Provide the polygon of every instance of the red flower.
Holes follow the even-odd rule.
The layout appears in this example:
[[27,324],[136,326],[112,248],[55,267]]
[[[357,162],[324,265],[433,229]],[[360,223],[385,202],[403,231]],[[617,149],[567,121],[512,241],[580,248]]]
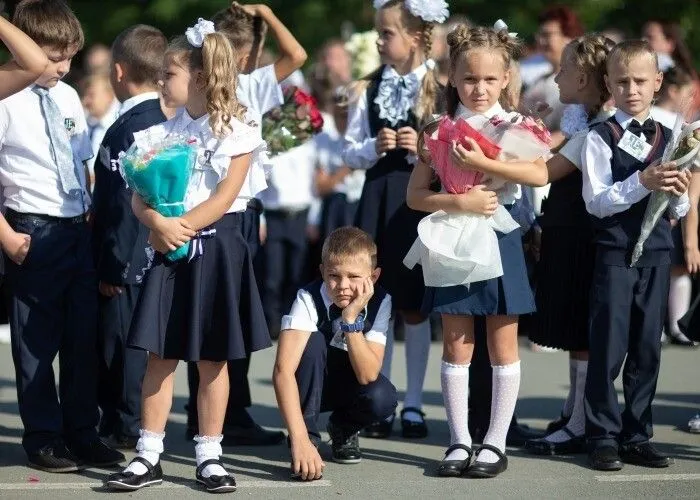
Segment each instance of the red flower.
[[310,110],[310,118],[312,126],[315,130],[319,130],[323,127],[324,121],[322,116],[319,110],[315,107]]

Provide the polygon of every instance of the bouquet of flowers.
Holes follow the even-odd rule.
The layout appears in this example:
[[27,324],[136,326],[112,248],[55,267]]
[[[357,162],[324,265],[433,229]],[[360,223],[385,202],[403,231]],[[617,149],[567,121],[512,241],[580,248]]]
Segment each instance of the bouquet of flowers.
[[512,121],[494,117],[487,121],[478,132],[492,140],[502,150],[499,159],[504,161],[515,160],[533,161],[548,154],[550,150],[551,134],[542,121],[525,115],[525,117],[517,118]]
[[352,75],[355,80],[359,79],[369,74],[380,66],[381,62],[379,54],[376,47],[376,43],[378,39],[378,33],[374,30],[358,33],[352,34],[345,45],[346,50],[350,53],[352,61]]
[[307,94],[298,88],[291,86],[284,90],[284,101],[283,105],[270,111],[263,116],[262,131],[263,137],[267,143],[272,156],[289,150],[305,143],[314,135],[321,131],[324,123],[315,98]]
[[[673,131],[673,138],[667,145],[662,156],[661,163],[674,161],[680,171],[691,167],[700,150],[700,120],[684,126],[680,114]],[[643,252],[643,247],[651,232],[668,207],[672,195],[662,191],[654,191],[649,200],[642,223],[640,235],[633,250],[630,264],[631,268],[637,263]]]
[[[184,201],[190,177],[197,155],[196,140],[179,135],[164,136],[164,133],[156,133],[149,129],[135,134],[135,140],[131,147],[125,152],[120,153],[117,163],[121,173],[128,185],[143,198],[144,202],[165,217],[179,217],[185,213]],[[188,243],[179,248],[166,254],[166,258],[172,262],[188,256],[190,244]]]

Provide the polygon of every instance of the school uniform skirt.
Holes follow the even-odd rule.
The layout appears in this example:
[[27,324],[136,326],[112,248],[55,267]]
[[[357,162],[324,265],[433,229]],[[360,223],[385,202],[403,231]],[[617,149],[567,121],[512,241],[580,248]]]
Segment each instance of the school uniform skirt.
[[145,277],[129,334],[129,346],[151,352],[163,359],[222,361],[245,358],[248,354],[272,346],[254,274],[250,253],[242,232],[244,213],[227,214],[211,227],[217,231],[213,237],[204,241],[204,254],[189,263],[185,260],[171,263],[160,254],[156,254],[154,264]]
[[323,199],[321,213],[321,234],[324,240],[331,233],[338,228],[352,225],[358,208],[358,201],[349,202],[345,193],[333,193]]
[[537,268],[537,284],[535,299],[537,308],[529,338],[539,345],[570,351],[587,351],[588,347],[589,300],[595,261],[596,249],[593,230],[586,227],[547,227],[543,229],[540,254],[540,261]]
[[528,279],[522,244],[521,233],[518,229],[506,234],[497,232],[498,241],[504,274],[500,277],[484,281],[472,283],[468,286],[462,285],[447,287],[427,287],[422,306],[423,313],[435,312],[443,314],[478,316],[509,315],[519,315],[532,313],[535,309],[534,297]]
[[406,194],[411,171],[394,171],[384,175],[375,175],[374,169],[379,167],[374,167],[368,171],[355,219],[355,225],[372,236],[378,248],[378,265],[382,269],[378,283],[391,294],[393,307],[398,310],[415,311],[420,309],[425,290],[421,269],[418,265],[411,271],[403,264],[403,260],[417,237],[417,228],[419,221],[428,214],[410,209],[406,203]]
[[682,230],[680,221],[675,226],[673,226],[671,232],[673,244],[673,248],[671,251],[671,262],[673,266],[679,266],[686,267],[685,253]]

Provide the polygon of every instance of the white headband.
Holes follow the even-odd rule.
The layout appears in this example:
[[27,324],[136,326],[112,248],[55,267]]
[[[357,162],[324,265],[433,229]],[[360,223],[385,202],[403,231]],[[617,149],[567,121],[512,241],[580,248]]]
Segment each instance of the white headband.
[[[405,0],[405,6],[411,14],[422,19],[423,21],[428,22],[443,23],[449,16],[449,11],[447,2],[443,0]],[[374,8],[378,10],[392,0],[374,0]]]
[[201,47],[206,36],[215,32],[215,26],[213,22],[200,18],[199,18],[198,22],[192,27],[187,28],[185,34],[188,41],[193,47]]

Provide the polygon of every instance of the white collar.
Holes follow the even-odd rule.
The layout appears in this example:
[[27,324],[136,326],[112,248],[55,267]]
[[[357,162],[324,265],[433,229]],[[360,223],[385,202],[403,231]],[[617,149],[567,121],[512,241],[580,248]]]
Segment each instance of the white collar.
[[184,107],[179,110],[177,125],[180,131],[187,129],[190,133],[209,132],[210,129],[208,124],[209,114],[205,114],[197,119],[192,118]]
[[127,99],[121,104],[121,108],[119,110],[119,116],[123,115],[138,105],[148,100],[155,99],[159,99],[159,93],[155,92],[148,92],[136,95],[131,97]]
[[618,108],[614,115],[616,120],[625,131],[630,123],[635,120],[642,124],[648,119],[653,117],[650,110],[645,118],[640,121],[635,118],[627,113]]
[[425,63],[420,65],[407,74],[403,75],[398,74],[394,67],[386,65],[382,73],[382,79],[405,78],[415,78],[418,82],[422,81],[428,70]]
[[498,101],[490,108],[482,113],[478,113],[468,109],[461,102],[458,106],[455,116],[457,118],[461,118],[466,119],[470,118],[474,116],[483,116],[490,119],[496,116],[506,113]]

